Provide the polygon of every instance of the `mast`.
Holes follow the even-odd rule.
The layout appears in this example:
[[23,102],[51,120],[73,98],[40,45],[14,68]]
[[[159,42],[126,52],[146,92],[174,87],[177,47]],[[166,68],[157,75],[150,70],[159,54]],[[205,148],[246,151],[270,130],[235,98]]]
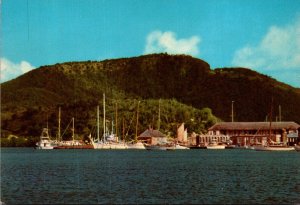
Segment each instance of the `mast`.
[[123,142],[125,142],[125,124],[124,117],[123,115],[122,122],[122,134]]
[[270,114],[270,118],[269,131],[269,138],[271,141],[271,130],[272,122],[272,118],[273,104],[273,98],[272,96],[271,107]]
[[137,115],[136,126],[136,132],[134,141],[137,142],[138,128],[138,123],[139,111],[139,107],[140,101],[138,101],[137,111]]
[[49,129],[48,120],[48,112],[46,116],[47,116],[47,126],[46,124],[47,127],[47,131]]
[[279,122],[281,122],[281,105],[279,105]]
[[98,144],[100,139],[99,138],[99,104],[97,107],[97,140]]
[[105,111],[105,93],[103,93],[103,130],[104,128],[103,135],[103,140],[105,143],[105,136],[106,130],[106,126]]
[[119,142],[118,133],[118,105],[116,101],[116,117],[115,115],[116,120],[115,131],[116,138]]
[[61,141],[61,107],[59,107],[58,122],[58,141]]
[[234,122],[233,106],[234,102],[235,101],[232,101],[231,110],[231,114],[232,122]]
[[159,131],[160,127],[160,105],[161,99],[159,99],[159,107],[158,120],[158,126],[157,128]]
[[72,133],[73,143],[74,141],[74,116],[72,119]]

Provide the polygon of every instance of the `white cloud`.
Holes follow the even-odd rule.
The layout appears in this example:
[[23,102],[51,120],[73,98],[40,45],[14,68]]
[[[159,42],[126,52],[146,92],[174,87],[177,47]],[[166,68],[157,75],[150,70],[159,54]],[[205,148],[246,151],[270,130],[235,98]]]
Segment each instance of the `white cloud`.
[[187,39],[176,39],[176,35],[174,32],[166,31],[168,32],[154,31],[147,36],[147,40],[145,49],[144,53],[146,54],[153,53],[157,53],[166,52],[170,54],[187,54],[192,55],[194,56],[199,54],[198,46],[198,42],[199,44],[201,40],[199,36],[193,36]]
[[[279,73],[278,71],[289,73],[291,78],[295,78],[295,71],[299,77],[300,73],[300,17],[294,23],[287,25],[283,27],[275,26],[271,26],[266,34],[257,45],[248,45],[236,51],[233,58],[232,63],[235,66],[239,66],[248,67],[267,74],[274,72]],[[300,78],[297,86],[300,87]]]
[[1,59],[1,82],[4,82],[14,78],[27,72],[35,68],[35,67],[30,64],[30,63],[26,61],[22,61],[19,63],[15,63],[5,58],[1,58],[0,61]]

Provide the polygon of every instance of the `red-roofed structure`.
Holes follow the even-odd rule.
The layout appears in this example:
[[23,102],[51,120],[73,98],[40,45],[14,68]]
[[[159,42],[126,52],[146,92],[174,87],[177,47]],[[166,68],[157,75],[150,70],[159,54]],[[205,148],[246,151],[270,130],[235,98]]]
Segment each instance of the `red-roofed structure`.
[[233,144],[246,145],[253,144],[256,142],[262,143],[268,139],[266,138],[271,138],[272,141],[279,143],[283,142],[287,142],[289,145],[293,145],[299,141],[300,125],[294,122],[272,122],[270,125],[270,122],[221,122],[217,123],[210,128],[208,134],[214,136],[229,136],[233,143]]

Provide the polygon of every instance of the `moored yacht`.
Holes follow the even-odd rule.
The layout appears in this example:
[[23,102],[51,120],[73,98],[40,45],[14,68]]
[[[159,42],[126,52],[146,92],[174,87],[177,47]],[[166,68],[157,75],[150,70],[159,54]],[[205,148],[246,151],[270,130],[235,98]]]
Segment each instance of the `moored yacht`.
[[167,147],[167,150],[187,150],[191,148],[184,146],[183,146],[176,143],[173,145],[171,145]]
[[255,145],[254,148],[254,150],[259,151],[293,151],[294,149],[294,147],[287,146],[281,145]]
[[40,138],[40,141],[36,143],[36,149],[53,149],[56,144],[53,140],[51,140],[49,135],[48,128],[43,128]]
[[225,149],[225,145],[223,144],[218,144],[216,140],[213,140],[207,145],[207,149]]
[[145,150],[146,149],[144,144],[143,143],[138,141],[139,142],[133,143],[128,143],[127,145],[128,149],[132,149]]
[[99,122],[99,106],[97,106],[97,139],[95,140],[91,140],[94,147],[94,149],[127,149],[128,147],[126,143],[124,142],[119,142],[118,139],[113,132],[114,128],[113,125],[113,121],[112,123],[112,127],[110,135],[109,133],[106,126],[106,115],[105,106],[105,94],[103,94],[103,134],[102,139],[100,139]]
[[[74,132],[74,118],[72,118],[72,140],[70,141],[60,141],[57,145],[52,148],[55,149],[94,149],[93,143],[89,144],[82,142],[83,141],[74,140],[75,135]],[[91,139],[90,140],[91,142]]]
[[164,145],[145,145],[146,149],[149,150],[167,150],[168,146]]

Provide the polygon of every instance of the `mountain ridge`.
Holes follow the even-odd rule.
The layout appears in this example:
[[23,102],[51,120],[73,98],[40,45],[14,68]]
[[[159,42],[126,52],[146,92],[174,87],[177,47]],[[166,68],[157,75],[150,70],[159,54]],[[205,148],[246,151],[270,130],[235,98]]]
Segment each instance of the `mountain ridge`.
[[[88,110],[88,105],[95,105],[102,102],[102,93],[106,93],[109,99],[117,99],[121,101],[127,99],[156,99],[173,100],[196,109],[211,108],[214,115],[224,121],[231,121],[231,105],[234,100],[234,120],[239,121],[264,121],[271,108],[271,98],[275,98],[272,107],[282,106],[282,120],[300,122],[300,89],[287,85],[267,76],[246,68],[221,68],[211,69],[209,64],[203,60],[184,55],[152,54],[135,57],[115,59],[100,61],[69,62],[52,65],[42,66],[15,79],[1,84],[2,96],[2,107],[1,111],[4,121],[12,118],[14,109],[36,107],[42,110],[51,107],[55,108],[59,105],[69,104],[76,105],[83,104]],[[277,116],[279,112],[274,109],[273,116]]]

